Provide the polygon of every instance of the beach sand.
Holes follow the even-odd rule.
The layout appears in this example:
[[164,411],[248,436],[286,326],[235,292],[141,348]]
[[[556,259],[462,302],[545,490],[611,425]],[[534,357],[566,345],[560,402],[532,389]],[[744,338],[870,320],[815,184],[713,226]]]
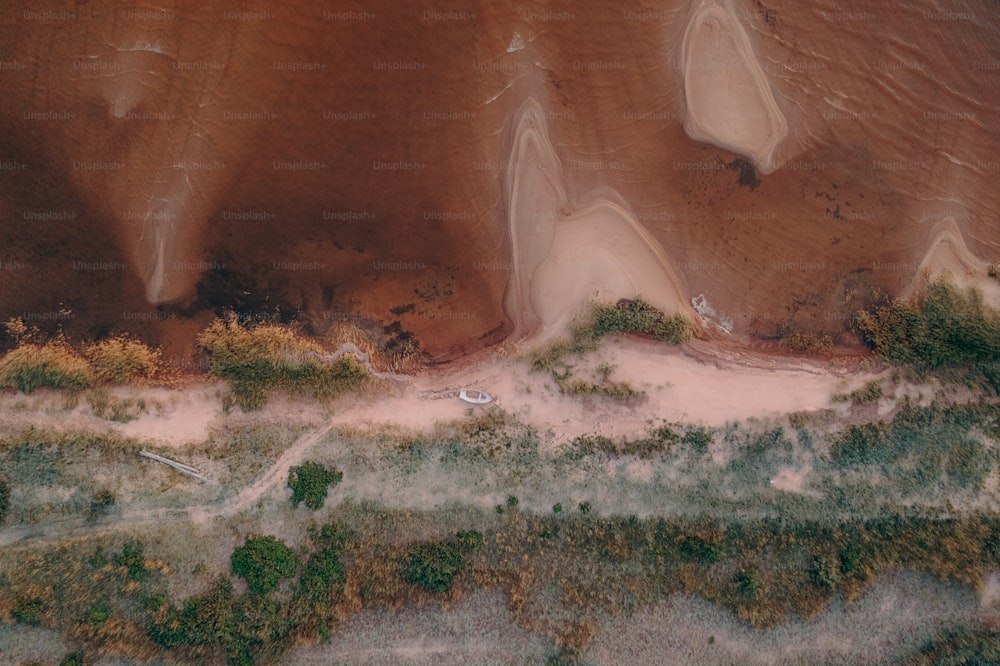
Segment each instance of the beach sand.
[[689,136],[750,157],[763,173],[772,173],[777,167],[774,152],[787,135],[787,123],[772,94],[768,77],[758,62],[746,32],[730,7],[711,2],[702,4],[691,16],[682,43],[686,114],[684,126]]
[[637,221],[614,191],[608,188],[590,193],[579,207],[569,200],[565,171],[548,136],[544,109],[531,98],[523,105],[509,162],[507,183],[509,226],[513,260],[506,305],[507,312],[515,324],[514,338],[528,334],[537,342],[565,333],[572,319],[586,309],[589,301],[612,302],[641,295],[661,311],[694,314],[662,247]]

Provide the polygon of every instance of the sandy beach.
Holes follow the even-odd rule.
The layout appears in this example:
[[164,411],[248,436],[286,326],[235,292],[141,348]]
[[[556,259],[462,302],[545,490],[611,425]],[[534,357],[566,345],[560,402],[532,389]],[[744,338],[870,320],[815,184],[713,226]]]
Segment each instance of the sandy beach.
[[569,324],[591,301],[612,302],[641,295],[661,311],[695,315],[662,247],[627,210],[613,191],[592,192],[583,203],[569,201],[565,172],[548,135],[544,109],[532,98],[524,105],[516,127],[507,180],[509,226],[513,260],[505,309],[515,322],[514,339],[528,334],[536,343],[566,332]]
[[769,79],[758,62],[747,34],[731,7],[713,2],[704,2],[693,12],[684,35],[682,46],[686,113],[684,126],[689,136],[749,156],[763,173],[772,173],[776,168],[775,151],[787,135],[787,123],[773,96]]

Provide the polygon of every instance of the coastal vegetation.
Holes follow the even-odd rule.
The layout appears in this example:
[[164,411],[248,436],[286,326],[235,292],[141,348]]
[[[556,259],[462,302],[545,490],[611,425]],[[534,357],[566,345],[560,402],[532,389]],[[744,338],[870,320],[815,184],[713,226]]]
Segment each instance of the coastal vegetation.
[[549,372],[555,384],[563,395],[591,395],[622,399],[642,397],[642,393],[624,382],[616,382],[609,379],[615,368],[606,364],[598,365],[592,379],[578,379],[573,376],[575,365],[568,360],[574,356],[579,361],[586,353],[595,350],[600,339],[611,334],[633,334],[671,344],[679,344],[689,339],[692,331],[690,322],[683,315],[668,315],[656,309],[640,298],[619,300],[616,304],[593,303],[582,319],[573,323],[569,339],[558,339],[530,352],[528,358],[533,371]]
[[[63,630],[76,651],[139,656],[165,652],[181,662],[248,664],[269,662],[297,643],[329,637],[343,619],[363,609],[396,608],[412,599],[457,601],[476,589],[499,586],[512,601],[507,610],[512,621],[550,636],[554,655],[566,647],[584,653],[590,639],[571,641],[581,622],[595,614],[625,615],[679,593],[702,595],[755,627],[769,627],[793,617],[812,618],[839,595],[855,601],[883,571],[915,569],[970,586],[1000,564],[1000,523],[995,516],[978,512],[950,518],[933,518],[914,511],[869,520],[791,521],[780,519],[731,520],[600,515],[593,511],[538,515],[515,510],[494,518],[473,540],[452,537],[406,543],[389,540],[379,525],[388,521],[404,534],[434,516],[373,506],[343,506],[328,517],[334,521],[306,526],[295,549],[276,537],[251,535],[232,552],[230,574],[248,582],[243,594],[229,574],[219,575],[198,593],[176,598],[168,591],[179,570],[161,557],[162,542],[132,540],[116,543],[108,537],[67,544],[45,552],[28,551],[1,566],[6,586],[0,594],[0,614],[11,621]],[[991,655],[997,644],[987,634],[966,631],[947,633],[919,650],[923,654]],[[483,518],[472,511],[465,513],[466,524],[482,524]]]
[[984,304],[980,293],[973,289],[963,291],[944,281],[932,281],[925,284],[913,299],[889,301],[884,295],[872,310],[859,311],[854,320],[863,341],[889,362],[910,367],[922,374],[933,373],[981,377],[995,391],[1000,391],[1000,314]]
[[334,362],[325,362],[320,357],[325,351],[318,343],[299,335],[289,328],[270,323],[244,324],[234,317],[216,320],[197,336],[198,347],[207,354],[209,361],[208,371],[210,375],[230,382],[235,403],[245,410],[258,409],[264,405],[271,391],[277,390],[320,398],[328,398],[358,387],[371,375],[352,355],[345,354]]

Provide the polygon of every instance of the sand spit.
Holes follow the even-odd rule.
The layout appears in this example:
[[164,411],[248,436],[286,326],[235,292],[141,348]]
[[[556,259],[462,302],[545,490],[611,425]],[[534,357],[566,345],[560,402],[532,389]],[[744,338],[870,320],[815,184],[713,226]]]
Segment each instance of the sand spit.
[[682,68],[684,76],[684,94],[687,106],[684,127],[690,138],[706,142],[749,156],[765,174],[777,169],[774,153],[788,133],[786,120],[773,96],[767,76],[757,61],[748,36],[732,7],[714,2],[703,2],[692,14],[682,41]]
[[564,333],[571,320],[593,300],[612,302],[641,295],[663,311],[693,314],[663,248],[618,200],[615,192],[592,193],[581,206],[569,201],[565,172],[547,133],[545,112],[532,97],[523,104],[516,129],[505,183],[513,268],[504,306],[515,324],[514,339],[530,335],[539,341]]
[[961,289],[975,287],[982,293],[984,302],[991,307],[1000,309],[1000,281],[988,275],[989,263],[976,256],[968,249],[961,231],[954,218],[947,217],[936,224],[930,233],[931,240],[922,260],[919,264],[913,282],[899,295],[904,298],[911,295],[925,279],[945,278]]

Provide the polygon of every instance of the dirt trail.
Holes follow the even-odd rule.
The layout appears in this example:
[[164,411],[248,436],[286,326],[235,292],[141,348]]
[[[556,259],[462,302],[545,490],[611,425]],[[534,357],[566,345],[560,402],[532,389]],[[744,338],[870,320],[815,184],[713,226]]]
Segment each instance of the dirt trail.
[[[344,396],[332,404],[333,417],[316,410],[308,419],[319,424],[298,438],[257,480],[234,496],[186,507],[153,509],[109,517],[95,523],[78,519],[0,529],[0,547],[29,541],[33,545],[62,538],[89,536],[156,523],[186,520],[200,523],[245,511],[285,481],[290,467],[301,462],[322,439],[337,427],[367,428],[388,425],[416,431],[430,430],[438,423],[467,418],[483,407],[473,407],[455,397],[461,387],[483,388],[494,394],[497,405],[550,437],[542,438],[554,444],[584,433],[598,433],[613,437],[633,437],[643,434],[653,424],[663,422],[699,422],[714,425],[754,416],[761,417],[831,407],[831,394],[857,387],[874,376],[814,363],[768,360],[765,369],[745,364],[749,358],[728,359],[722,354],[712,360],[702,346],[681,349],[633,339],[611,340],[573,369],[582,378],[598,363],[610,363],[615,369],[611,379],[629,382],[646,393],[643,398],[626,404],[594,397],[569,397],[558,394],[546,373],[532,373],[523,361],[485,356],[466,364],[423,372],[401,387],[401,394],[374,400],[356,395]],[[279,399],[255,416],[263,422],[300,415]],[[156,423],[146,435],[156,438],[163,428]],[[200,387],[195,389],[204,398],[208,394]],[[205,423],[205,438],[212,423]],[[132,433],[143,438],[142,429]],[[219,410],[216,420],[224,418]]]

